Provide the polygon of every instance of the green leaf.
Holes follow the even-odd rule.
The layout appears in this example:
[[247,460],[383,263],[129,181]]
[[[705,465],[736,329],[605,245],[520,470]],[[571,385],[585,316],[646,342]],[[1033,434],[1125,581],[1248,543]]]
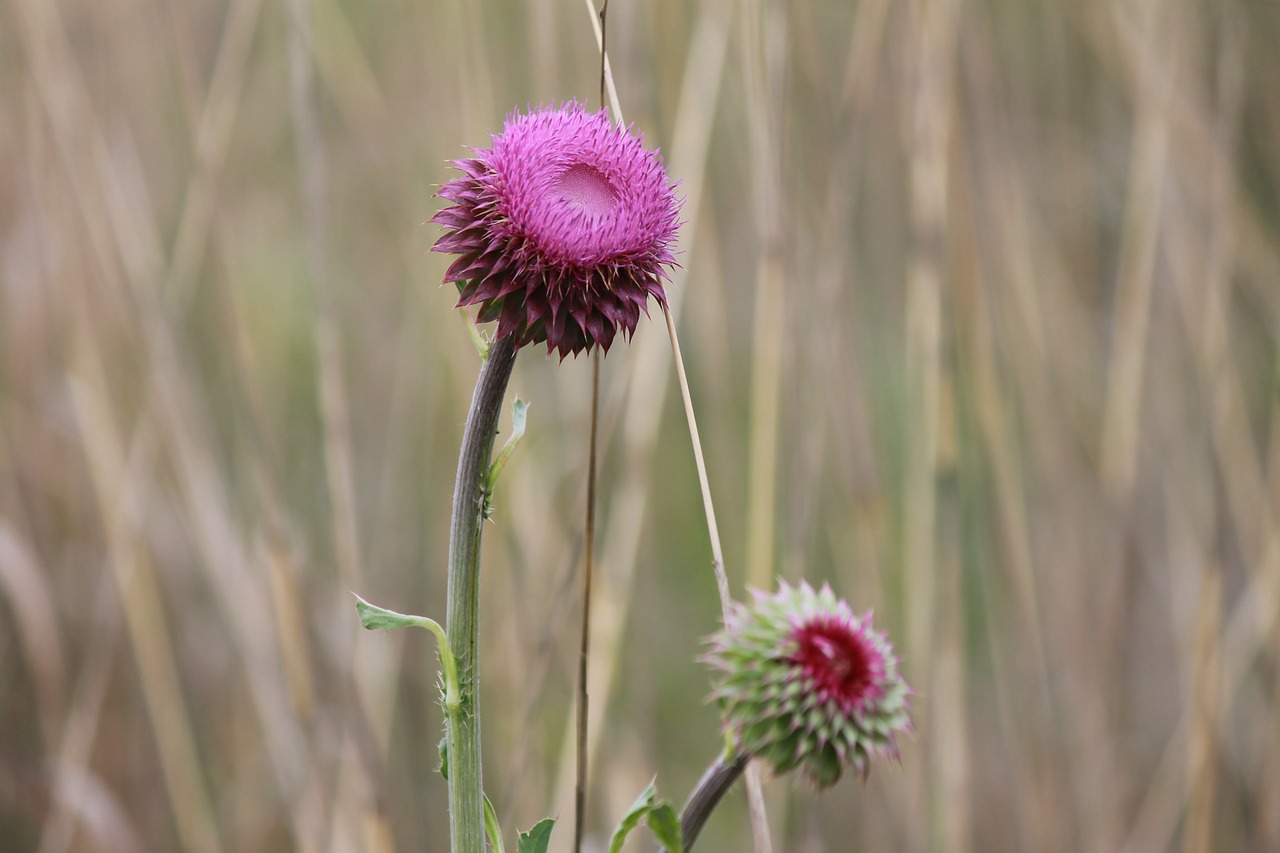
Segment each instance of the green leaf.
[[448,739],[446,735],[439,741],[438,748],[439,763],[436,769],[447,783],[449,776],[448,749]]
[[[459,313],[465,323],[468,334],[479,355],[483,361],[487,361],[489,356],[490,344],[479,330],[469,314],[464,309],[459,309]],[[464,286],[464,282],[458,282],[457,284],[460,294]]]
[[[496,812],[488,796],[484,793],[484,822],[490,845],[496,853],[505,853],[505,849],[499,821]],[[545,843],[542,849],[545,850]]]
[[645,790],[635,801],[616,827],[610,841],[608,853],[618,853],[623,845],[627,836],[655,807],[656,790],[654,781]]
[[614,830],[608,849],[609,853],[619,853],[627,837],[643,820],[658,842],[670,853],[684,853],[679,817],[674,808],[666,802],[657,800],[655,783],[651,782],[635,801]]
[[528,402],[517,398],[513,401],[512,412],[512,433],[490,466],[487,482],[487,489],[491,492],[500,474],[525,432],[527,416]]
[[444,679],[446,709],[456,710],[459,702],[459,687],[456,660],[449,645],[445,630],[435,621],[426,617],[403,614],[376,606],[355,595],[357,612],[363,626],[370,630],[385,630],[404,627],[420,627],[431,631],[437,639]]
[[669,853],[684,853],[680,822],[679,818],[675,810],[669,803],[661,802],[650,811],[647,818],[647,825],[657,841],[665,847]]
[[398,613],[373,605],[356,594],[356,608],[363,627],[370,630],[385,630],[404,627],[421,627],[431,630],[432,626],[439,627],[433,620],[423,617]]
[[534,825],[528,832],[519,834],[517,853],[546,853],[549,846],[551,833],[555,823],[555,819],[547,818]]

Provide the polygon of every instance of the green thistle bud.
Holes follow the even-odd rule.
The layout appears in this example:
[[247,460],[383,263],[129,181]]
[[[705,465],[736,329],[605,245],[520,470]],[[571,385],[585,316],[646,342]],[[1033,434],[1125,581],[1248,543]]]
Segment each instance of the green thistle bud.
[[766,761],[779,776],[798,767],[820,789],[835,783],[847,765],[865,777],[873,756],[897,756],[896,734],[910,730],[908,700],[911,690],[898,673],[896,658],[884,633],[872,628],[870,612],[860,618],[825,585],[817,593],[806,583],[794,588],[784,582],[773,596],[756,591],[752,605],[735,604],[723,629],[709,639],[711,649],[704,660],[719,672],[712,697],[721,707],[724,728],[741,751]]

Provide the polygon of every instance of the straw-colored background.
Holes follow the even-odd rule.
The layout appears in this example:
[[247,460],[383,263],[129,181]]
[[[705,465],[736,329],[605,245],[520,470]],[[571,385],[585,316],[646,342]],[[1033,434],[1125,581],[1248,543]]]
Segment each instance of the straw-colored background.
[[[778,576],[826,581],[892,633],[914,687],[918,731],[901,757],[820,796],[793,779],[766,784],[776,850],[1280,850],[1280,224],[1280,3],[1172,0],[612,2],[608,37],[623,110],[664,152],[687,197],[681,270],[671,292],[701,422],[734,594]],[[360,632],[349,591],[394,608],[442,617],[448,505],[460,429],[478,365],[431,245],[434,185],[515,106],[597,94],[596,44],[581,0],[5,0],[0,15],[0,842],[4,851],[446,850],[444,787],[433,771],[440,728],[429,634]],[[663,794],[680,801],[719,746],[699,649],[720,618],[689,444],[662,322],[649,321],[605,360],[589,828],[596,843],[655,772]],[[571,730],[590,365],[523,352],[511,388],[531,403],[529,432],[500,484],[486,543],[483,590],[486,784],[509,832],[558,813],[560,851],[571,836]],[[740,790],[709,824],[701,851],[750,849]]]

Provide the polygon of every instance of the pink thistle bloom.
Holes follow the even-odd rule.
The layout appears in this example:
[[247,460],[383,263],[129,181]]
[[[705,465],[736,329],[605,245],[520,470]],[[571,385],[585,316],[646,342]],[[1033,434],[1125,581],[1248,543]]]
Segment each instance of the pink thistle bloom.
[[641,136],[611,123],[605,111],[589,113],[578,102],[510,116],[488,149],[473,149],[474,157],[453,161],[462,174],[443,186],[438,194],[452,204],[431,219],[447,229],[432,249],[457,255],[444,279],[459,284],[459,306],[477,305],[479,322],[498,321],[497,338],[515,334],[517,345],[544,342],[563,357],[601,346],[606,352],[620,329],[629,337],[634,331],[650,296],[665,304],[662,282],[675,262],[672,252],[680,205],[659,153],[645,148]]
[[757,592],[751,605],[735,604],[724,628],[710,639],[711,650],[704,659],[720,674],[712,696],[721,707],[724,727],[742,751],[767,761],[778,775],[799,767],[820,789],[836,782],[847,765],[865,777],[874,756],[897,756],[896,734],[910,730],[908,700],[911,690],[898,673],[896,658],[884,633],[872,628],[870,612],[860,618],[825,585],[817,593],[806,583],[794,588],[784,582],[774,596]]

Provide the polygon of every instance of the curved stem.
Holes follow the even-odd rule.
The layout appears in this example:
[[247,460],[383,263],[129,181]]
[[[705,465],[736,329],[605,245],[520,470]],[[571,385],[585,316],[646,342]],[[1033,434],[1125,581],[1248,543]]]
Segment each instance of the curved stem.
[[459,703],[448,710],[446,724],[448,748],[451,849],[454,853],[486,853],[482,785],[478,681],[478,606],[479,564],[482,528],[486,511],[488,474],[499,414],[514,362],[517,347],[510,335],[493,343],[479,376],[464,431],[454,492],[449,554],[446,633],[458,667]]
[[722,754],[706,771],[686,803],[681,814],[681,835],[686,853],[691,850],[707,819],[726,793],[743,773],[749,761],[749,755],[741,754],[731,759]]

